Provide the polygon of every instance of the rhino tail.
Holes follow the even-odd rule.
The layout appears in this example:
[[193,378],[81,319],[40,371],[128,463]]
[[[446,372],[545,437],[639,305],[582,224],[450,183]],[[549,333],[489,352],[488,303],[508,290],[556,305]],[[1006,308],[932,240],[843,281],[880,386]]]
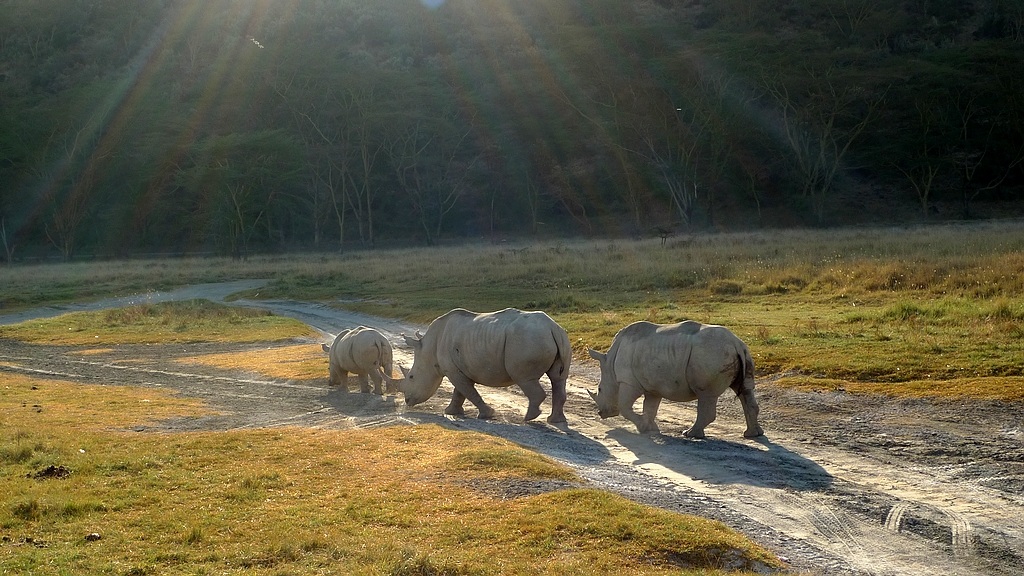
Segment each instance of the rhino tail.
[[567,378],[572,359],[572,347],[567,334],[563,331],[553,331],[553,335],[557,346],[560,363],[559,370],[559,375]]
[[755,378],[754,374],[755,370],[754,362],[748,347],[744,346],[738,353],[737,358],[737,369],[733,381],[730,386],[738,396],[742,395],[745,390],[753,390],[755,386]]
[[384,377],[385,380],[389,381],[393,378],[390,370],[392,367],[392,359],[388,352],[388,350],[383,343],[378,341],[373,344],[377,350],[377,357],[374,365],[380,375]]

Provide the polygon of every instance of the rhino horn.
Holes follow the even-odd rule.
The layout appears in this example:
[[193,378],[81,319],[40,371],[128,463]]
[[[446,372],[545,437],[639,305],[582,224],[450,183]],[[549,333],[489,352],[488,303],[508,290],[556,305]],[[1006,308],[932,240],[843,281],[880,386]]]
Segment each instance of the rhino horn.
[[407,378],[409,374],[409,369],[406,368],[400,364],[399,363],[399,367],[404,377]]
[[593,392],[588,389],[587,391],[588,393],[595,402],[596,403],[598,399],[597,395]]

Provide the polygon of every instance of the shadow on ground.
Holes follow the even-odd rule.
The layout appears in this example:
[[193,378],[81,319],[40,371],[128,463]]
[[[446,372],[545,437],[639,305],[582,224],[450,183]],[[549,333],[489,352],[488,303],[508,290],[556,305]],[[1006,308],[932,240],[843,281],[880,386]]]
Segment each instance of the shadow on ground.
[[660,435],[647,436],[620,429],[609,431],[609,436],[636,456],[635,465],[656,464],[682,475],[711,484],[741,484],[777,489],[782,488],[800,491],[824,489],[832,484],[834,478],[815,462],[763,436],[744,443],[712,438],[698,440]]

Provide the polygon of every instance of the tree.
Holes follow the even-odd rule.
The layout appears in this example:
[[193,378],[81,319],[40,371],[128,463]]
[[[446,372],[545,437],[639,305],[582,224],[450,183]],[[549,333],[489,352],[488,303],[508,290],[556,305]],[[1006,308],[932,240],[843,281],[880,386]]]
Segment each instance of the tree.
[[884,101],[887,89],[876,93],[869,92],[851,80],[837,78],[835,68],[829,68],[822,74],[811,72],[807,75],[807,83],[802,85],[784,80],[778,76],[764,79],[764,86],[777,106],[779,128],[788,147],[799,180],[801,196],[809,200],[818,222],[823,224],[826,205],[832,194],[837,177],[846,168],[845,161],[852,145],[872,121],[878,108]]
[[[46,237],[59,252],[64,261],[70,261],[75,251],[81,226],[92,208],[91,204],[103,162],[119,147],[115,136],[105,139],[105,115],[97,112],[76,129],[67,132],[54,139],[54,145],[49,147],[55,151],[44,156],[47,164],[39,169],[39,179],[42,183],[42,198],[48,209],[44,229]],[[60,146],[55,145],[58,140],[63,142]]]
[[946,100],[943,93],[930,98],[926,95],[916,98],[913,104],[917,114],[918,125],[906,136],[913,141],[902,145],[901,150],[907,153],[907,157],[893,164],[906,178],[913,188],[922,211],[922,218],[929,219],[929,203],[937,177],[942,170],[946,159],[945,148],[947,141],[942,132],[948,124],[945,117],[944,104]]
[[[1017,167],[1024,164],[1024,129],[1021,125],[1024,115],[1021,105],[1021,95],[1013,93],[1022,86],[1017,77],[1002,86],[988,78],[978,78],[969,85],[960,86],[952,94],[954,121],[957,136],[948,157],[959,175],[962,214],[964,218],[972,217],[970,205],[980,194],[994,190],[1001,186]],[[1000,88],[1010,87],[1006,95],[1000,94]]]
[[13,254],[16,246],[13,238],[9,237],[6,224],[6,218],[0,215],[0,243],[2,243],[4,251],[3,255],[4,257],[4,262],[9,263],[13,262]]
[[236,259],[248,258],[251,243],[259,225],[269,232],[271,215],[276,198],[291,186],[301,172],[296,143],[281,131],[261,131],[259,132],[214,136],[199,144],[194,165],[181,174],[182,183],[201,196],[209,197],[213,207],[209,216],[213,218],[216,229],[221,231],[229,253]]
[[467,155],[467,138],[474,129],[472,119],[464,123],[456,111],[450,111],[432,123],[432,130],[428,130],[423,120],[416,119],[402,131],[392,136],[388,150],[389,160],[401,193],[415,214],[427,244],[434,244],[441,234],[446,219],[458,205],[462,197],[468,189],[473,168],[480,160],[481,154]]

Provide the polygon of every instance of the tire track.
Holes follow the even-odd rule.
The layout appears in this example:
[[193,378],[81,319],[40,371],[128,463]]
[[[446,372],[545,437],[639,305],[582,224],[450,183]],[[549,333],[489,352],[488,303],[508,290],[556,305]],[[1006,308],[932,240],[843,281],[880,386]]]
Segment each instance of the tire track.
[[903,520],[910,507],[908,503],[904,502],[897,502],[889,511],[883,523],[884,527],[893,532],[900,532]]
[[961,558],[965,558],[973,554],[973,544],[971,524],[967,519],[960,515],[949,510],[941,510],[949,518],[951,531],[952,532],[951,541],[954,556]]

